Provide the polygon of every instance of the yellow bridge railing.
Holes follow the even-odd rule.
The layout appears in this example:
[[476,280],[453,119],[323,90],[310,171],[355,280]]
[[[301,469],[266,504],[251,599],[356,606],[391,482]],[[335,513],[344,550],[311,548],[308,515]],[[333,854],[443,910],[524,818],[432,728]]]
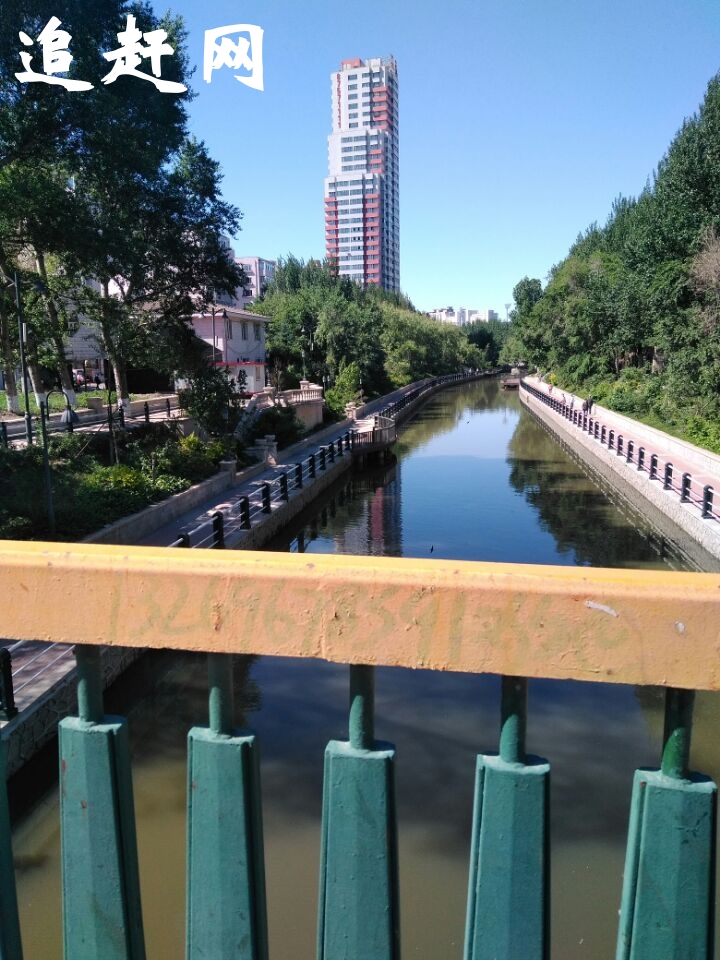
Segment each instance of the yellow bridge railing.
[[[97,653],[98,645],[203,651],[209,654],[209,726],[189,732],[187,957],[264,958],[267,953],[259,779],[254,736],[234,728],[230,653],[319,658],[350,665],[349,740],[328,744],[323,812],[318,957],[394,960],[399,956],[392,746],[374,740],[372,667],[379,665],[497,674],[504,677],[499,752],[478,758],[465,950],[468,960],[493,957],[545,958],[548,954],[548,763],[525,755],[526,679],[540,677],[667,687],[664,745],[659,771],[638,771],[634,790],[617,952],[619,958],[711,957],[715,842],[715,784],[687,770],[693,690],[720,690],[720,575],[406,559],[3,542],[0,548],[0,588],[5,599],[3,633],[6,638],[77,643],[79,717],[63,721],[60,729],[65,956],[70,960],[144,957],[129,757],[125,722],[104,716]],[[20,951],[5,796],[0,798],[0,957],[18,960]],[[83,610],[84,630],[76,635],[77,610]]]

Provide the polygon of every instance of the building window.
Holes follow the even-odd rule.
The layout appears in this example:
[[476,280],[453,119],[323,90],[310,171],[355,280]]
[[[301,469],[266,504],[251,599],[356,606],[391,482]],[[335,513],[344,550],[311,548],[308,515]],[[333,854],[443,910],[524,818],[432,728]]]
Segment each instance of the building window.
[[261,341],[262,337],[261,331],[262,331],[261,325],[258,323],[254,323],[254,335],[256,341]]
[[241,324],[241,336],[243,340],[248,340],[248,325],[246,321]]

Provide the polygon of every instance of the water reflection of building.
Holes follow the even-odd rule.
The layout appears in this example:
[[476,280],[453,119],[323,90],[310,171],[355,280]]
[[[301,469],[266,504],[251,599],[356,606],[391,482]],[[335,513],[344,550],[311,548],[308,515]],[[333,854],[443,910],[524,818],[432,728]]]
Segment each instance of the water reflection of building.
[[361,508],[355,517],[332,538],[337,553],[378,556],[402,556],[401,477],[400,465],[396,464],[381,473],[367,474],[357,477],[353,485],[356,502],[361,504]]

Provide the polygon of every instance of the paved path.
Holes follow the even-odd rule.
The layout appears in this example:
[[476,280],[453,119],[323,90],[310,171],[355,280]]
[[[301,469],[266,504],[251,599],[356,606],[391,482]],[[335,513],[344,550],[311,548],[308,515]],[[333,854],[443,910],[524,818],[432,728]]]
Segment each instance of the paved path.
[[269,463],[259,469],[255,468],[239,473],[236,482],[230,487],[209,497],[193,508],[146,536],[137,540],[135,545],[146,546],[170,546],[176,541],[182,531],[192,531],[209,522],[213,513],[218,510],[232,514],[236,506],[243,497],[249,497],[252,504],[259,505],[263,483],[276,481],[284,473],[292,474],[298,461],[307,459],[313,453],[317,454],[320,448],[336,442],[345,436],[351,428],[351,421],[344,421],[329,433],[322,431],[322,440],[305,440],[282,451],[278,456],[275,463]]
[[[720,456],[598,405],[594,403],[583,424],[582,413],[583,398],[548,384],[535,377],[526,377],[525,382],[544,397],[555,402],[557,415],[563,420],[567,429],[580,431],[600,445],[615,452],[617,464],[636,474],[645,475],[667,493],[677,498],[677,508],[703,520],[706,530],[720,542]],[[580,421],[577,425],[562,415],[562,407]],[[654,477],[652,473],[653,456],[657,457]],[[666,465],[671,467],[666,481]],[[683,490],[683,476],[688,479]],[[608,442],[612,430],[612,447]]]

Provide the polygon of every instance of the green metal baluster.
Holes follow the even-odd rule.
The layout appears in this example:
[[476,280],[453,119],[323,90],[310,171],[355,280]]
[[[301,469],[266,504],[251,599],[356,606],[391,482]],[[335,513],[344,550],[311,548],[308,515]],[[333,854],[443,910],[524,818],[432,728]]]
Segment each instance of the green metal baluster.
[[396,817],[394,779],[394,746],[374,740],[374,667],[350,666],[349,742],[331,741],[326,748],[325,759],[318,934],[318,960],[398,960],[400,954]]
[[66,960],[143,960],[145,954],[140,896],[128,733],[125,719],[103,716],[102,674],[99,647],[77,646],[76,651],[78,674],[78,718],[65,718],[60,724],[61,843],[64,936],[64,953]]
[[0,960],[22,960],[22,952],[11,838],[11,831],[6,782],[6,741],[0,741]]
[[188,734],[188,821],[187,960],[265,960],[267,956],[267,929],[262,820],[259,767],[259,747],[253,734],[235,732],[233,710],[233,658],[229,655],[211,653],[208,657],[209,689],[209,728],[194,727]]
[[664,741],[660,770],[636,770],[634,778],[617,947],[616,960],[675,960],[681,958],[708,960],[713,956],[715,852],[717,788],[711,779],[688,771],[694,692],[670,689],[666,693]]
[[479,755],[477,759],[464,960],[543,960],[549,956],[549,764],[540,758],[525,756],[525,739],[527,700],[527,681],[523,678],[503,677],[502,684],[500,755]]

